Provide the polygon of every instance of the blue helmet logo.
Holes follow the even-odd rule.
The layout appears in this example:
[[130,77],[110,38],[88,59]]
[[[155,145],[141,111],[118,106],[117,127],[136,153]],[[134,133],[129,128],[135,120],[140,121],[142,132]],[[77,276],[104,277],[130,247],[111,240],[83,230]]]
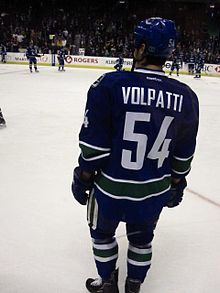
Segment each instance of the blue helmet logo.
[[134,31],[135,47],[138,48],[142,43],[146,44],[146,54],[149,55],[161,57],[167,57],[171,54],[175,47],[176,41],[176,28],[174,22],[170,20],[159,18],[161,17],[153,17],[143,21],[136,27]]

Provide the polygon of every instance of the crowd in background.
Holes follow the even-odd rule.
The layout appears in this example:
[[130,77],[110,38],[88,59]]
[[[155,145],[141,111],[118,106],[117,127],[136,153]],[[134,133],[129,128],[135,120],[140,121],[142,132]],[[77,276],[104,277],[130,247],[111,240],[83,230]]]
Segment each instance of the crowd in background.
[[79,48],[84,48],[86,56],[96,56],[117,57],[121,55],[126,58],[132,57],[133,47],[133,31],[135,26],[141,19],[153,16],[160,16],[166,18],[173,19],[176,23],[178,31],[178,49],[181,54],[184,62],[193,54],[200,52],[204,55],[205,63],[220,63],[220,41],[218,27],[216,31],[215,23],[220,23],[220,6],[217,4],[212,7],[205,3],[191,3],[177,2],[174,7],[173,1],[135,1],[118,1],[114,0],[98,1],[80,0],[82,1],[58,1],[54,0],[37,2],[29,0],[23,1],[24,0],[14,1],[2,1],[0,5],[0,42],[6,46],[8,52],[21,52],[28,46],[31,40],[43,53],[55,52],[59,47],[65,46],[69,54],[76,55],[79,53]]

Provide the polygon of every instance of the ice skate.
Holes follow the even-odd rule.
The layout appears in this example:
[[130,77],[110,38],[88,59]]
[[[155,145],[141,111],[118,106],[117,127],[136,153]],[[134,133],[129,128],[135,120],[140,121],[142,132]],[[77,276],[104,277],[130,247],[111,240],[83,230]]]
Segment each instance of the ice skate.
[[3,117],[0,117],[0,128],[2,128],[6,127],[6,122]]
[[133,280],[133,279],[128,278],[126,279],[125,288],[125,293],[139,293],[140,291],[141,285],[141,281],[137,280]]
[[2,113],[0,108],[0,128],[2,128],[6,126],[6,122],[2,114]]
[[100,278],[94,279],[91,278],[87,279],[86,283],[86,287],[89,292],[94,293],[119,293],[118,284],[118,269],[112,273],[110,278],[109,279],[109,280],[104,281]]

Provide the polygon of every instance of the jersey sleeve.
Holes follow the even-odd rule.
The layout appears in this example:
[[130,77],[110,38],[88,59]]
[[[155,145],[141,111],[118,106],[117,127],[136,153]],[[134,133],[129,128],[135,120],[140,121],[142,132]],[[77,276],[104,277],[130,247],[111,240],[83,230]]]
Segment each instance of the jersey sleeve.
[[99,171],[108,159],[110,155],[111,149],[111,100],[110,93],[106,84],[105,80],[105,76],[101,76],[90,88],[87,95],[87,100],[85,112],[84,117],[84,121],[81,128],[79,136],[79,144],[81,151],[79,158],[79,164],[82,169],[89,172]]
[[176,178],[182,178],[186,176],[190,172],[191,168],[191,164],[193,159],[196,146],[196,138],[198,130],[199,118],[199,110],[198,99],[196,95],[193,91],[189,90],[189,99],[187,99],[188,102],[184,110],[184,115],[179,127],[178,130],[176,145],[175,147],[171,165],[172,167],[172,176]]

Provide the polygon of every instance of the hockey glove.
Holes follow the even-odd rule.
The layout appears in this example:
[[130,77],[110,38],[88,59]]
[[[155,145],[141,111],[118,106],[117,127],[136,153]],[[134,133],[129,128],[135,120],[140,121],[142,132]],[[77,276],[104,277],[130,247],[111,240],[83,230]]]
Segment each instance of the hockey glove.
[[172,183],[170,193],[171,191],[171,196],[169,200],[166,205],[166,206],[170,208],[175,207],[179,205],[183,198],[184,190],[185,189],[187,185],[187,182],[184,176],[177,184],[173,184]]
[[93,187],[94,181],[94,175],[92,175],[89,179],[85,180],[86,179],[82,178],[82,171],[79,166],[74,169],[73,176],[72,189],[72,193],[73,193],[75,199],[82,205],[86,205],[88,197],[87,191],[91,191]]

